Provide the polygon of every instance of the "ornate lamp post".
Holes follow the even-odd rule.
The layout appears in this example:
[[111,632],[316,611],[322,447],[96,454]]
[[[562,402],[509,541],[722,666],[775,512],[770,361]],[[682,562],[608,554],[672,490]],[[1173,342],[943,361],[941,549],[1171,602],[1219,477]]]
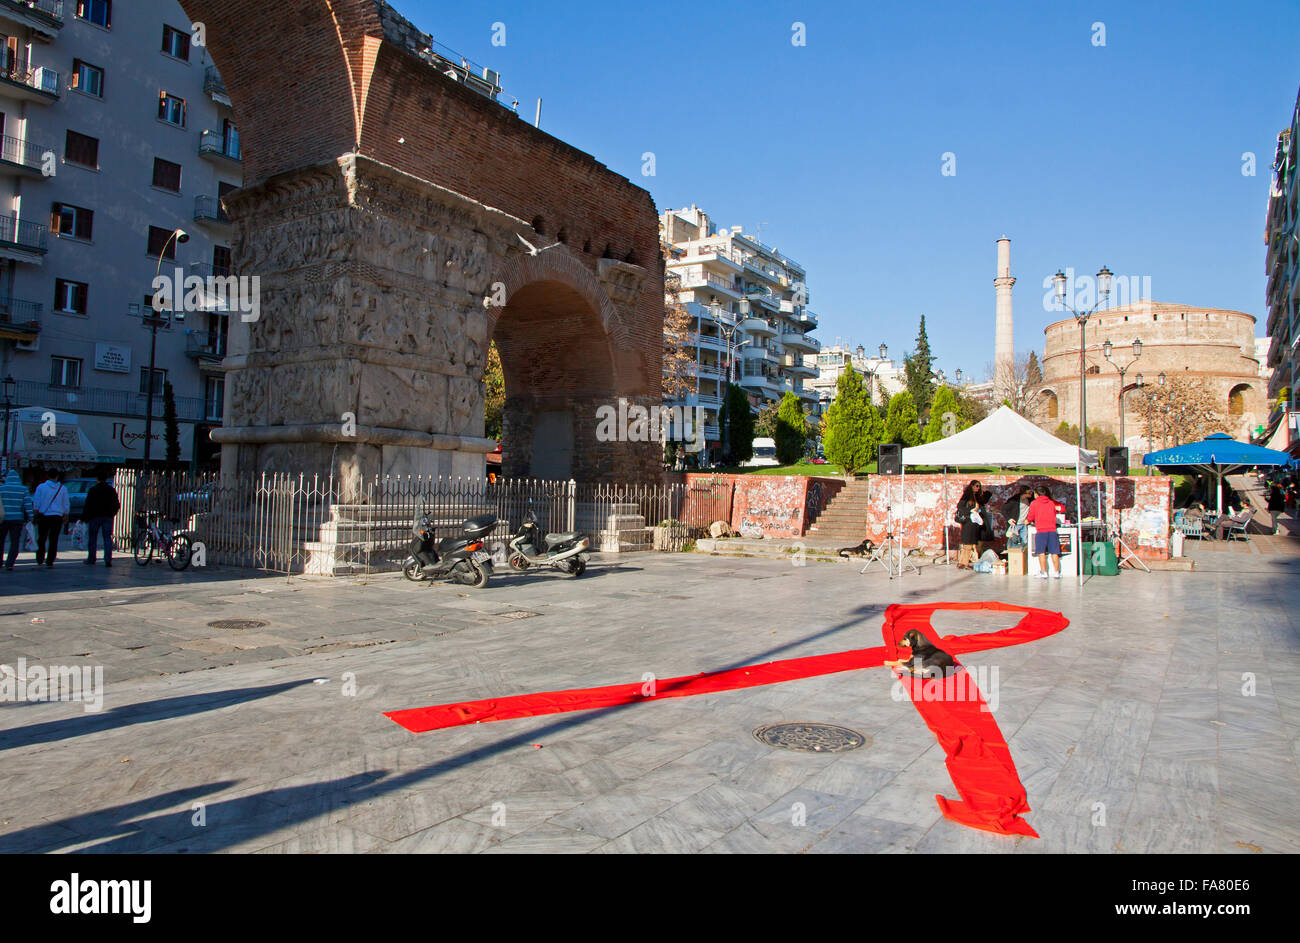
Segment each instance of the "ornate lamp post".
[[[160,326],[168,326],[172,320],[182,321],[185,315],[176,311],[176,300],[178,295],[183,296],[183,285],[175,285],[172,291],[172,308],[165,319],[156,299],[143,314],[143,324],[151,329],[151,343],[148,376],[143,472],[147,474],[149,470],[151,453],[152,407],[154,396],[154,387],[157,331]],[[161,265],[168,247],[174,239],[178,245],[187,242],[190,238],[183,229],[175,229],[160,250],[156,271],[155,285],[160,274]]]
[[710,306],[710,312],[726,344],[726,385],[722,397],[723,429],[722,452],[723,456],[729,456],[731,443],[729,434],[730,418],[729,399],[733,376],[732,344],[739,322],[750,315],[750,302],[743,298],[738,304],[738,311],[733,321],[729,324],[723,319],[721,304],[715,300]]
[[865,373],[870,379],[869,392],[869,399],[874,407],[875,397],[875,390],[877,374],[883,367],[887,357],[888,348],[885,343],[881,343],[878,348],[879,356],[879,360],[876,366],[873,368],[862,367]]
[[1065,302],[1067,284],[1068,278],[1060,269],[1053,278],[1056,299],[1059,305],[1070,311],[1080,327],[1080,448],[1086,448],[1087,442],[1086,409],[1086,323],[1089,318],[1109,296],[1113,274],[1105,266],[1097,273],[1098,285],[1098,301],[1086,311],[1081,312]]
[[1112,359],[1113,346],[1110,340],[1106,340],[1103,346],[1103,353],[1106,360],[1118,370],[1120,378],[1119,401],[1120,425],[1120,447],[1125,445],[1125,432],[1124,377],[1128,369],[1140,358],[1142,350],[1142,342],[1136,338],[1132,343],[1133,359],[1122,366]]

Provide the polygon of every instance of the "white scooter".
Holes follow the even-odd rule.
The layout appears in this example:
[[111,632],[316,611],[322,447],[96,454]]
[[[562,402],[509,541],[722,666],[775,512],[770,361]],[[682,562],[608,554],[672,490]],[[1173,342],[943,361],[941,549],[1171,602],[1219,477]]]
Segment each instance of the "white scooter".
[[590,540],[582,533],[572,532],[542,534],[534,513],[529,509],[517,535],[509,540],[507,562],[511,569],[521,572],[533,566],[549,565],[566,575],[576,578],[584,573],[589,557]]

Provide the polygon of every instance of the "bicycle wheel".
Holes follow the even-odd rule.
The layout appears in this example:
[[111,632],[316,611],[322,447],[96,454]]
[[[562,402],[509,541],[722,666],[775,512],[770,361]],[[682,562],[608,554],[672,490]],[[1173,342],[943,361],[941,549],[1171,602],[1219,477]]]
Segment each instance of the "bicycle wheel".
[[192,541],[190,535],[183,533],[178,533],[173,535],[165,550],[169,566],[176,571],[184,570],[191,563],[192,553]]
[[134,552],[134,557],[137,565],[144,566],[150,562],[155,548],[155,542],[152,534],[147,531],[138,537],[135,543]]

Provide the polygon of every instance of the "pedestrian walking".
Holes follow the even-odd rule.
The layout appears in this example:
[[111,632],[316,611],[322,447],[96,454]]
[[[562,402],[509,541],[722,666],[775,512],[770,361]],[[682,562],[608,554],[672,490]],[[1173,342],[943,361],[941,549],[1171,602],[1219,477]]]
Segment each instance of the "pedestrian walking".
[[24,529],[33,516],[33,504],[31,496],[16,469],[10,469],[0,489],[0,505],[4,510],[3,524],[0,524],[0,559],[4,558],[5,545],[8,541],[8,556],[4,561],[5,571],[12,571],[22,542]]
[[60,481],[61,476],[56,470],[49,470],[46,479],[36,490],[33,500],[37,531],[36,563],[52,568],[57,557],[59,537],[64,523],[70,511],[70,497]]
[[114,487],[108,480],[108,472],[102,470],[96,473],[97,482],[87,493],[83,515],[87,522],[88,530],[88,558],[83,562],[87,565],[94,565],[96,561],[96,549],[97,535],[102,534],[105,567],[111,567],[112,559],[113,521],[120,508],[120,501]]
[[1050,496],[1048,488],[1044,485],[1040,485],[1037,490],[1038,496],[1030,506],[1025,520],[1036,528],[1034,551],[1039,561],[1039,570],[1036,576],[1044,579],[1049,577],[1048,556],[1052,557],[1055,569],[1049,572],[1052,578],[1061,578],[1061,550],[1057,528],[1057,504]]
[[1273,483],[1270,488],[1267,500],[1267,509],[1270,514],[1272,533],[1275,535],[1279,533],[1279,518],[1285,508],[1285,496],[1281,488],[1277,483]]
[[959,499],[954,519],[961,527],[958,560],[957,565],[959,569],[973,569],[973,563],[978,557],[978,545],[983,535],[983,519],[979,512],[979,498],[982,491],[982,484],[977,480],[973,480],[967,485]]

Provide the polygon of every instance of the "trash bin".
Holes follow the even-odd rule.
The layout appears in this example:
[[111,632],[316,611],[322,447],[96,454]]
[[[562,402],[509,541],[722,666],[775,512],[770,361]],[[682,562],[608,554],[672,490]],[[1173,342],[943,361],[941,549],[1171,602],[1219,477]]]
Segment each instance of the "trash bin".
[[1083,570],[1084,575],[1096,575],[1113,576],[1119,574],[1118,561],[1115,546],[1112,542],[1083,542],[1082,546],[1084,551]]

